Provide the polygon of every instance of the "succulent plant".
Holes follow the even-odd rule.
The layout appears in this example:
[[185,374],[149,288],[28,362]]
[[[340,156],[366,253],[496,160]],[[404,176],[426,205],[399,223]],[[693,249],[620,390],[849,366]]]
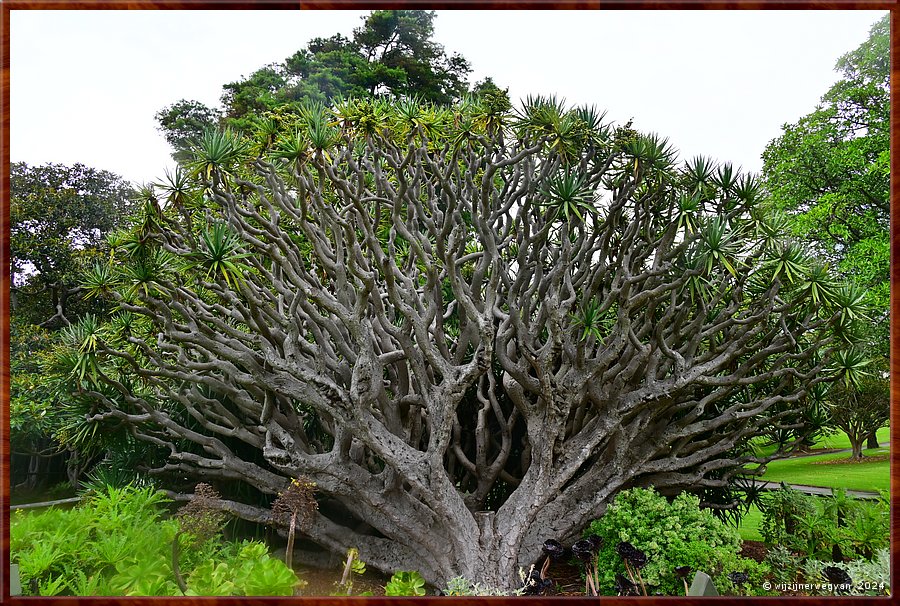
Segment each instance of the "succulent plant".
[[635,551],[635,547],[631,543],[623,541],[617,544],[615,548],[617,554],[624,559],[628,559],[629,556]]
[[591,542],[586,539],[578,541],[572,545],[571,550],[574,557],[584,562],[591,562],[594,558],[595,550]]
[[634,567],[639,569],[644,567],[648,561],[646,554],[642,551],[636,548],[630,543],[624,541],[617,544],[616,549],[617,554]]
[[187,504],[178,510],[176,517],[179,522],[180,532],[191,535],[199,543],[204,543],[220,532],[227,516],[225,512],[215,507],[214,502],[221,499],[220,494],[207,483],[198,483],[195,488],[195,492]]
[[642,551],[636,548],[629,542],[622,541],[616,545],[615,549],[617,553],[624,561],[626,570],[631,578],[632,584],[634,581],[634,577],[632,573],[632,567],[633,567],[643,590],[643,595],[647,596],[646,587],[640,573],[640,569],[644,567],[648,561],[646,554]]
[[690,574],[692,572],[692,568],[689,566],[679,566],[674,569],[676,576],[680,578],[687,578]]
[[554,560],[558,560],[564,556],[566,551],[562,544],[558,540],[552,539],[547,539],[542,546],[542,552]]
[[632,566],[637,569],[643,568],[647,564],[648,558],[645,552],[635,549],[633,553],[627,559]]
[[738,572],[733,572],[727,575],[728,579],[735,585],[739,585],[747,583],[749,580],[749,575],[743,571]]
[[686,597],[689,593],[689,588],[687,578],[692,572],[692,568],[689,566],[677,566],[674,570],[676,576],[682,579],[684,585]]
[[619,596],[635,596],[639,595],[637,585],[622,574],[616,574],[614,586]]
[[599,551],[603,545],[603,539],[599,536],[595,535],[591,535],[585,538],[591,545],[594,553],[600,552]]
[[838,585],[848,585],[852,584],[852,580],[849,574],[844,569],[833,566],[825,566],[822,571],[823,576],[831,583]]

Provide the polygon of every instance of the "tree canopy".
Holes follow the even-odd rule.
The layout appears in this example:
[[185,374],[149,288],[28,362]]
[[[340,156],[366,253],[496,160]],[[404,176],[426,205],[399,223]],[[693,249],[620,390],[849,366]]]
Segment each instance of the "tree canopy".
[[879,328],[873,337],[875,350],[886,358],[888,349],[889,255],[890,111],[889,84],[890,72],[889,49],[890,33],[889,14],[871,27],[869,38],[856,49],[842,56],[835,67],[843,77],[829,89],[816,109],[793,124],[785,125],[783,134],[768,145],[764,153],[764,179],[774,204],[792,217],[791,226],[795,234],[815,244],[816,255],[827,261],[847,278],[868,287]]
[[[315,481],[321,501],[307,535],[328,550],[358,548],[362,559],[383,570],[415,569],[435,584],[459,574],[499,586],[515,584],[515,570],[533,561],[546,538],[572,539],[624,487],[651,484],[664,491],[723,487],[749,463],[765,463],[748,446],[748,439],[771,430],[800,427],[818,384],[858,380],[861,356],[853,348],[864,311],[862,290],[837,280],[773,220],[757,179],[699,156],[679,165],[667,140],[611,124],[593,107],[571,108],[554,98],[531,98],[513,112],[504,94],[489,94],[449,107],[417,100],[353,99],[333,107],[305,103],[250,136],[227,130],[207,130],[177,173],[147,192],[136,223],[112,238],[113,256],[90,269],[83,288],[119,310],[105,323],[89,318],[65,332],[69,350],[58,362],[74,393],[95,410],[89,421],[122,424],[165,459],[148,472],[213,481],[239,481],[274,496],[300,475]],[[268,519],[268,510],[232,499],[229,509],[251,520]]]
[[14,457],[11,466],[16,481],[29,488],[35,488],[48,468],[60,466],[64,458],[73,483],[88,461],[68,449],[67,440],[82,431],[82,437],[92,437],[98,426],[85,424],[85,409],[75,417],[67,417],[65,406],[47,369],[57,338],[56,331],[90,311],[99,311],[83,298],[80,284],[82,267],[103,255],[106,235],[133,210],[135,191],[118,175],[77,164],[72,166],[56,164],[29,166],[23,162],[10,165],[11,177],[10,205],[11,291],[10,338],[10,441]]
[[[296,108],[301,102],[312,101],[328,104],[339,98],[369,96],[416,97],[443,105],[457,101],[470,89],[466,78],[471,69],[468,60],[456,53],[448,54],[441,45],[433,41],[435,11],[409,10],[377,10],[364,17],[362,26],[355,29],[350,39],[339,34],[326,38],[318,37],[282,62],[263,66],[248,77],[223,85],[222,105],[226,125],[239,129],[252,128],[254,120],[286,106]],[[161,130],[178,154],[184,154],[189,141],[199,137],[204,127],[215,121],[217,112],[196,101],[183,100],[160,110],[156,116]]]

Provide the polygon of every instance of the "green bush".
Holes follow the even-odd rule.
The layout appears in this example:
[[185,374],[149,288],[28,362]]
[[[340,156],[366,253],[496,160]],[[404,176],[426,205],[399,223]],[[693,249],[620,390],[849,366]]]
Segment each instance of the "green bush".
[[652,489],[635,488],[620,492],[601,518],[592,522],[585,534],[600,536],[604,542],[597,559],[601,594],[615,595],[614,583],[616,574],[627,574],[621,558],[616,554],[615,547],[620,541],[627,541],[647,555],[648,563],[640,572],[650,594],[658,592],[668,595],[684,595],[684,585],[674,572],[675,567],[690,566],[693,571],[704,571],[712,577],[717,587],[731,587],[726,575],[731,572],[744,571],[751,575],[750,586],[759,587],[767,567],[737,556],[742,542],[736,530],[727,526],[711,512],[700,508],[698,498],[684,492],[671,502]]
[[869,502],[849,497],[842,491],[836,491],[831,497],[817,497],[806,495],[788,488],[783,488],[763,496],[761,508],[763,515],[759,530],[769,545],[781,545],[791,551],[803,554],[809,558],[831,559],[838,547],[842,556],[859,556],[870,560],[877,550],[887,546],[889,542],[889,503],[885,499]]
[[768,550],[765,560],[771,571],[771,577],[774,582],[778,584],[783,584],[796,583],[799,577],[798,573],[802,563],[802,558],[796,555],[787,548],[782,545],[775,545]]
[[[17,511],[11,518],[10,549],[12,561],[19,564],[24,595],[135,596],[167,596],[182,595],[176,584],[171,562],[171,546],[179,525],[172,519],[163,519],[165,495],[152,488],[109,487],[93,491],[79,507],[67,510],[52,508],[36,512]],[[270,557],[264,544],[257,542],[231,543],[215,540],[183,552],[180,566],[187,577],[188,595],[291,595],[298,582],[296,575],[279,560]]]

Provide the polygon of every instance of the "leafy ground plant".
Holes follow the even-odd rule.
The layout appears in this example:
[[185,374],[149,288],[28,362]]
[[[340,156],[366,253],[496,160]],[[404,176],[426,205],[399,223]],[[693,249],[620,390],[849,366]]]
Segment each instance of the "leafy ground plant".
[[[684,595],[684,583],[675,570],[686,565],[694,571],[703,571],[711,576],[720,592],[744,594],[760,589],[769,567],[738,556],[741,545],[740,536],[708,510],[700,509],[698,498],[684,492],[670,502],[651,488],[636,488],[620,492],[601,518],[592,522],[585,533],[603,538],[603,546],[596,557],[600,595],[614,595],[622,591],[622,582],[616,583],[617,577],[631,581],[623,558],[615,549],[622,543],[627,543],[646,557],[646,563],[641,562],[640,579],[634,579],[639,591],[642,580],[649,594]],[[745,585],[738,589],[726,576],[737,572],[747,573],[749,578]]]
[[[91,492],[79,507],[67,510],[53,508],[37,512],[17,512],[11,519],[10,549],[12,561],[19,564],[24,595],[129,596],[168,596],[181,595],[173,569],[170,550],[179,528],[178,521],[164,517],[165,495],[152,488],[108,487]],[[217,538],[184,550],[180,564],[186,579],[186,595],[290,596],[299,583],[295,573],[278,560],[270,557],[266,546],[259,542],[229,543]]]
[[385,588],[385,596],[423,596],[426,594],[425,585],[425,581],[419,573],[415,571],[397,571],[391,578]]

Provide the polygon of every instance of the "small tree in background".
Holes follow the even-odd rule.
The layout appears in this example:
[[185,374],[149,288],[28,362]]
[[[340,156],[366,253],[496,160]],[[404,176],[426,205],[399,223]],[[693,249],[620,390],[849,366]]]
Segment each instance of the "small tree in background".
[[859,386],[848,386],[840,383],[832,387],[829,396],[830,402],[829,411],[832,424],[846,434],[851,444],[852,453],[851,458],[858,461],[864,457],[862,452],[868,436],[887,424],[890,417],[890,399],[889,384],[887,380],[879,377],[868,377],[860,381]]

